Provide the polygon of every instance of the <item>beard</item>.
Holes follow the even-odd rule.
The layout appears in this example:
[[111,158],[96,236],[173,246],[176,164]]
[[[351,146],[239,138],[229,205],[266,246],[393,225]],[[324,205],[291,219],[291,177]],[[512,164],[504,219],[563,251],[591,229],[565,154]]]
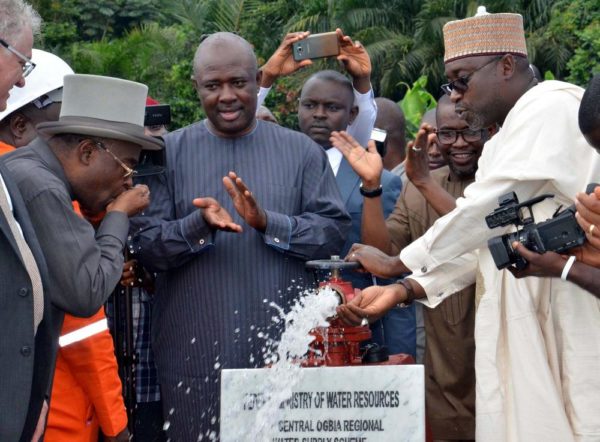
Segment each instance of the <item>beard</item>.
[[471,110],[464,110],[462,114],[462,118],[466,121],[470,129],[475,131],[480,130],[488,126],[486,123],[486,119],[484,115],[478,112]]
[[474,178],[476,172],[478,168],[477,163],[468,168],[462,167],[464,168],[459,168],[450,160],[448,163],[449,168],[454,175],[461,181],[470,179]]
[[488,99],[482,102],[478,102],[477,108],[473,107],[463,107],[459,102],[456,106],[456,112],[462,111],[460,118],[466,121],[471,130],[481,130],[496,124],[501,124],[504,118],[502,110],[506,108],[505,104],[502,99],[500,91],[494,91]]

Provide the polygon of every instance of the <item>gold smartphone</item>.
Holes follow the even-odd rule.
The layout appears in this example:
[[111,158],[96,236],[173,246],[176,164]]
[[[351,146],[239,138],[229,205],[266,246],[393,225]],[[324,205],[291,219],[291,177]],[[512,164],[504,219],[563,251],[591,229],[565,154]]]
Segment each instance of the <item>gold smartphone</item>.
[[299,61],[310,59],[320,58],[339,55],[339,44],[338,37],[336,32],[329,32],[325,33],[310,35],[305,39],[299,41],[293,44],[293,54],[294,60]]

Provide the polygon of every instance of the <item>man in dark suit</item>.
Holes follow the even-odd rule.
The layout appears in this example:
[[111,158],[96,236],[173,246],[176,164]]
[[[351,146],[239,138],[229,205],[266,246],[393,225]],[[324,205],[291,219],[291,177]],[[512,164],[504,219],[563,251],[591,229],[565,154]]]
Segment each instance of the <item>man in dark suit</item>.
[[[351,165],[353,159],[345,157],[339,150],[332,148],[330,138],[331,132],[344,130],[352,124],[360,111],[355,104],[355,97],[351,80],[337,71],[320,71],[309,78],[302,88],[298,113],[300,129],[326,150],[332,168],[344,203],[352,219],[352,227],[340,254],[345,256],[353,243],[360,243],[364,200],[381,198],[386,218],[392,212],[402,187],[401,179],[385,169],[380,176],[367,179],[361,178]],[[400,310],[394,310],[385,318],[386,328],[380,320],[372,326],[374,342],[387,345],[392,353],[407,353],[416,356],[415,317],[414,308]],[[371,275],[354,273],[344,276],[352,281],[354,287],[363,288],[373,284]]]
[[[42,281],[47,281],[46,266],[26,209],[18,189],[12,180],[5,166],[0,161],[0,323],[4,324],[0,340],[0,441],[36,440],[40,437],[47,408],[43,407],[48,388],[53,362],[52,339],[48,331],[52,326],[49,302],[44,296]],[[25,78],[35,66],[30,61],[33,42],[33,34],[39,30],[40,19],[36,12],[27,4],[19,0],[0,0],[0,112],[6,108],[10,90],[15,86],[22,87],[25,83]],[[33,434],[39,419],[39,430]]]
[[[0,441],[17,441],[22,435],[29,434],[25,439],[30,440],[43,406],[52,372],[55,349],[52,338],[48,332],[52,329],[52,320],[48,298],[41,296],[43,303],[43,319],[34,330],[34,286],[23,253],[11,226],[16,222],[21,229],[23,237],[33,256],[42,280],[47,281],[45,263],[27,212],[18,189],[12,180],[5,166],[0,161],[0,177],[5,187],[0,186],[0,199],[10,197],[12,212],[0,211],[0,320],[3,325],[3,331],[0,342]],[[44,406],[43,421],[48,406]]]

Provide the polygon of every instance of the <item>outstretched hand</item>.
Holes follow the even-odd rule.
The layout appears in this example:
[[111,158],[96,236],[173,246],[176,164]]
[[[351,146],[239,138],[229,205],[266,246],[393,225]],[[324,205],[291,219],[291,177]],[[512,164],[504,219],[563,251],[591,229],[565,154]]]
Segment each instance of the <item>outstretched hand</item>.
[[343,304],[337,307],[337,315],[346,323],[353,326],[358,326],[362,324],[363,319],[373,322],[380,318],[399,303],[403,302],[406,298],[406,289],[400,284],[393,284],[385,286],[372,286],[364,289],[347,304]]
[[249,225],[262,233],[266,230],[267,219],[266,214],[262,208],[261,208],[251,192],[241,178],[237,176],[235,172],[231,171],[227,176],[223,178],[223,183],[225,188],[232,200],[235,208],[238,213],[245,221]]
[[403,265],[398,256],[390,256],[378,249],[372,246],[357,243],[353,244],[344,261],[353,262],[359,262],[363,268],[361,271],[368,272],[376,276],[384,278],[392,278],[401,276],[403,273],[407,273],[408,269]]
[[238,224],[234,223],[230,214],[214,199],[209,197],[197,198],[192,201],[193,205],[201,209],[202,215],[207,224],[211,227],[215,229],[231,232],[242,232],[242,227]]
[[431,179],[429,170],[428,147],[432,137],[436,137],[433,127],[426,123],[421,125],[414,141],[409,142],[407,146],[405,169],[408,178],[416,187],[427,182]]
[[278,77],[289,75],[304,67],[312,65],[312,60],[295,61],[293,57],[293,44],[309,36],[311,32],[293,32],[286,35],[280,45],[261,69],[262,72],[261,87],[271,87]]
[[371,189],[379,187],[383,168],[383,161],[376,148],[375,144],[371,139],[366,150],[350,135],[344,131],[339,132],[333,131],[330,137],[330,141],[334,147],[340,150],[352,168],[359,176],[364,186]]

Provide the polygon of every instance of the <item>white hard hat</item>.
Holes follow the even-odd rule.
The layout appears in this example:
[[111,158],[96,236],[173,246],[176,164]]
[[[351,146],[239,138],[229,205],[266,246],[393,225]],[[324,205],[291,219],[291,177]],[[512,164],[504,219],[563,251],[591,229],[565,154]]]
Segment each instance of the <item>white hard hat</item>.
[[10,91],[10,96],[8,100],[6,109],[0,113],[0,121],[15,111],[45,95],[49,95],[52,100],[47,103],[61,101],[60,89],[62,89],[64,76],[75,73],[67,63],[57,56],[51,53],[33,48],[32,53],[32,60],[37,66],[25,80],[25,86],[21,88],[13,87]]

